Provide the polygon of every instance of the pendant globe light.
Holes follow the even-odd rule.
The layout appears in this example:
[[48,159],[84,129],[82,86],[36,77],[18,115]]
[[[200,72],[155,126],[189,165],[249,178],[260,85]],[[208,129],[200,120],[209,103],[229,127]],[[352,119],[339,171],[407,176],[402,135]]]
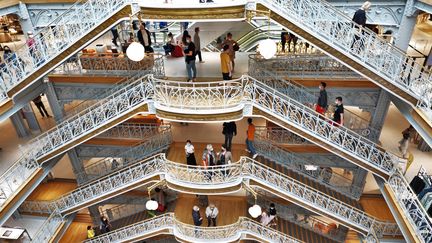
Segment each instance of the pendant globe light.
[[260,40],[257,51],[266,59],[269,59],[273,57],[276,54],[277,50],[277,46],[275,42],[272,40],[270,39]]
[[[144,59],[145,55],[145,49],[143,45],[141,43],[137,42],[135,40],[127,47],[126,52],[126,54],[129,59],[133,61],[138,62]],[[133,30],[133,22],[132,15],[130,15],[130,26],[132,32]],[[138,12],[138,15],[139,23],[142,24],[140,15]]]
[[252,206],[248,209],[248,211],[252,218],[256,218],[260,216],[262,212],[262,210],[260,206],[256,204]]
[[146,204],[146,209],[149,210],[153,210],[153,211],[157,209],[159,205],[158,206],[158,202],[153,199],[151,199],[147,201]]

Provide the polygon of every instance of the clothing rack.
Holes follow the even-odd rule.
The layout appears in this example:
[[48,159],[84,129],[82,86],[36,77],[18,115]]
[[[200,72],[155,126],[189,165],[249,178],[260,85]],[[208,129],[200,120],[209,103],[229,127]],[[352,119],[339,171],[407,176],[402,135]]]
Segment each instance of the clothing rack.
[[426,169],[422,166],[421,166],[417,174],[417,176],[421,177],[424,180],[428,187],[432,186],[432,176],[427,173]]

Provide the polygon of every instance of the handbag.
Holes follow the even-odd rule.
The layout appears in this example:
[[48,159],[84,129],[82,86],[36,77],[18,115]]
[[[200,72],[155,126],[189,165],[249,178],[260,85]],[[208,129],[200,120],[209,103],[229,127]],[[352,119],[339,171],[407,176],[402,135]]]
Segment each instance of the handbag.
[[234,51],[239,51],[240,48],[238,44],[236,43],[234,43],[233,48]]

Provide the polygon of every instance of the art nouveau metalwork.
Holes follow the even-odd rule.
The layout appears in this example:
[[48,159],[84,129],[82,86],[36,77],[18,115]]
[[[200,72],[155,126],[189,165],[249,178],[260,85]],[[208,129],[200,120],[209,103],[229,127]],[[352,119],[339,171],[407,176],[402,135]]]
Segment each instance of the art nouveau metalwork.
[[401,89],[405,92],[415,97],[419,100],[417,106],[432,118],[432,78],[431,74],[412,58],[408,56],[403,52],[390,44],[386,40],[379,38],[377,34],[366,28],[362,28],[353,22],[351,18],[341,13],[334,7],[324,1],[318,0],[258,0],[272,11],[290,20],[307,32],[349,56],[353,60],[359,63]]
[[241,217],[236,223],[230,225],[215,227],[199,227],[183,223],[176,219],[173,213],[168,213],[115,230],[92,239],[86,240],[85,243],[118,242],[122,242],[136,238],[145,235],[157,235],[157,232],[167,230],[177,237],[190,242],[229,242],[248,238],[247,234],[269,242],[273,242],[296,243],[301,241],[268,227],[263,226],[257,222],[245,217]]
[[39,229],[35,234],[36,235],[32,238],[31,242],[49,242],[57,230],[58,228],[64,220],[62,216],[56,212],[53,212],[44,222]]
[[[1,90],[0,95],[0,101],[7,98],[6,92],[24,80],[24,79],[57,56],[78,40],[86,35],[91,30],[110,17],[129,2],[129,0],[91,0],[89,1],[78,1],[46,27],[34,35],[33,39],[33,43],[23,45],[15,51],[15,55],[10,56],[4,60],[4,64],[0,69],[1,76],[0,85]],[[78,22],[75,20],[82,20]]]
[[397,225],[380,221],[355,208],[317,190],[263,165],[247,157],[242,157],[239,162],[222,166],[215,166],[206,168],[199,166],[191,166],[175,163],[170,161],[165,158],[164,154],[159,154],[148,159],[135,163],[128,167],[116,171],[107,176],[84,185],[52,202],[49,208],[54,208],[57,212],[70,214],[72,209],[74,209],[98,198],[104,197],[116,191],[121,189],[143,181],[156,175],[163,175],[166,181],[181,186],[192,188],[209,189],[229,187],[235,185],[239,185],[245,181],[252,180],[263,186],[276,190],[288,198],[294,199],[305,203],[317,210],[335,217],[349,225],[354,226],[363,232],[369,232],[372,227],[380,238],[384,231],[389,229],[397,230]]
[[171,127],[170,125],[162,125],[154,123],[142,124],[144,123],[124,123],[116,126],[97,136],[97,137],[102,138],[112,138],[135,139],[144,139],[151,136],[168,131],[170,131]]
[[[35,160],[44,156],[67,144],[71,143],[82,136],[147,102],[151,108],[152,104],[159,109],[167,111],[208,114],[215,111],[223,112],[230,109],[243,109],[244,104],[252,105],[266,113],[287,123],[291,126],[306,132],[312,137],[328,144],[360,160],[370,167],[389,175],[396,173],[395,166],[399,159],[370,141],[344,127],[332,125],[328,120],[321,117],[311,109],[253,78],[245,76],[238,80],[208,84],[204,83],[194,85],[182,82],[178,83],[155,79],[151,76],[146,76],[130,84],[78,114],[63,122],[57,127],[43,134],[32,141],[27,147],[26,154],[5,174],[1,178],[7,189],[6,200],[17,193],[16,189],[39,167]],[[56,207],[61,211],[74,205],[78,206],[93,198],[109,193],[126,182],[143,180],[158,173],[169,172],[167,178],[183,186],[191,185],[203,187],[218,188],[235,184],[245,178],[238,173],[244,173],[244,167],[240,171],[236,166],[226,172],[224,168],[215,167],[210,179],[208,171],[198,168],[190,168],[173,165],[167,166],[162,163],[163,159],[158,159],[141,167],[139,163],[132,167],[119,170],[113,175],[89,183],[87,189],[74,192],[59,199],[56,203]],[[302,201],[308,200],[308,194],[300,194],[305,187],[300,187],[294,182],[289,182],[282,176],[272,178],[272,187]],[[367,231],[376,222],[371,219],[363,221],[364,217],[361,213],[344,208],[345,206],[337,205],[342,220],[349,220],[351,216],[356,217],[353,223]],[[265,170],[252,165],[249,172],[248,177],[261,183],[266,183],[265,178],[259,176],[269,172]],[[326,209],[323,202],[312,202],[309,204],[334,215],[334,210]],[[377,235],[382,233],[383,224],[375,224]],[[315,200],[324,200],[325,195],[317,194]],[[7,187],[10,182],[16,182],[17,187]],[[197,103],[193,103],[185,97],[189,96]],[[194,177],[184,176],[192,173]],[[410,218],[412,211],[407,211]],[[295,188],[298,191],[287,191]],[[422,214],[425,219],[427,214]],[[24,170],[28,171],[20,174]]]

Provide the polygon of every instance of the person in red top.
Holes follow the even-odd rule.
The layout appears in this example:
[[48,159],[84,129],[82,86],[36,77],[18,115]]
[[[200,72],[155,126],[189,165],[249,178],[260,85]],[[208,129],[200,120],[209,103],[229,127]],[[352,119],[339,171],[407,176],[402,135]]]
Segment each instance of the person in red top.
[[247,148],[246,151],[252,154],[252,158],[255,159],[258,155],[253,145],[255,130],[255,126],[252,122],[252,118],[248,118],[248,128],[246,132],[247,134],[246,144]]

